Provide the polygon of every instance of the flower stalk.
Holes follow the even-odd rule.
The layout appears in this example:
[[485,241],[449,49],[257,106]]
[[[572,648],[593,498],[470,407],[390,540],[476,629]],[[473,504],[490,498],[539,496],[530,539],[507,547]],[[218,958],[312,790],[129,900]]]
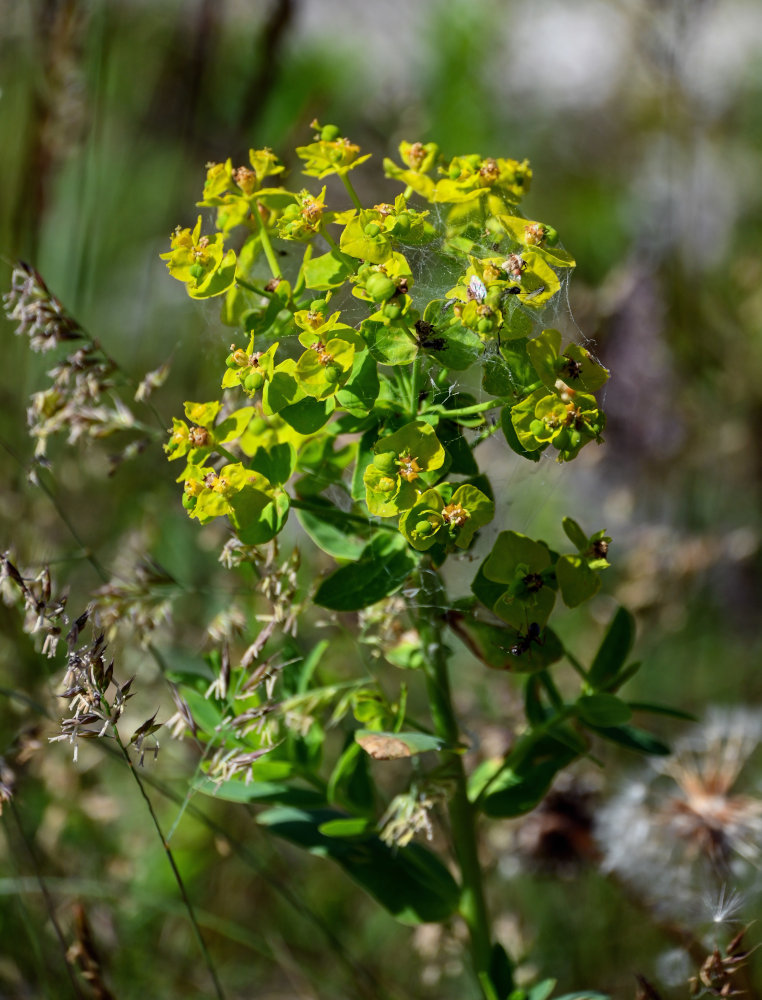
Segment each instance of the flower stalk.
[[490,1000],[484,984],[490,980],[490,962],[492,947],[490,922],[484,890],[482,869],[478,854],[477,811],[468,796],[467,781],[461,754],[457,748],[460,729],[453,705],[448,664],[448,650],[443,640],[442,616],[447,606],[441,579],[431,564],[423,564],[418,575],[419,588],[416,597],[416,623],[420,638],[429,703],[435,732],[453,748],[442,752],[443,768],[454,781],[454,791],[448,805],[451,835],[460,873],[461,890],[459,912],[468,929],[473,970],[485,1000]]

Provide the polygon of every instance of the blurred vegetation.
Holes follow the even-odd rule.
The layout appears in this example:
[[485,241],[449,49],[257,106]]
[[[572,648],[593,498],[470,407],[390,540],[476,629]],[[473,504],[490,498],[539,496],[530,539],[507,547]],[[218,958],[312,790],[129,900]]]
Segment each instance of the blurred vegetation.
[[[138,383],[146,371],[170,361],[172,374],[154,400],[166,427],[184,399],[208,398],[204,363],[218,344],[217,304],[195,309],[158,259],[175,224],[189,225],[207,160],[244,159],[249,146],[288,150],[317,114],[380,158],[404,139],[436,140],[448,154],[469,150],[532,160],[535,189],[525,209],[556,225],[579,263],[559,326],[595,340],[598,356],[612,369],[607,446],[568,469],[541,462],[513,503],[517,477],[507,464],[503,500],[517,527],[542,531],[568,509],[587,509],[615,537],[608,586],[571,642],[595,644],[616,600],[638,613],[644,669],[632,697],[668,701],[700,716],[708,705],[760,704],[759,656],[762,363],[762,13],[752,0],[638,0],[531,3],[470,0],[352,4],[345,0],[285,0],[256,4],[219,0],[32,0],[0,3],[0,251],[33,264],[72,313]],[[65,954],[88,920],[107,985],[117,997],[204,995],[206,979],[171,873],[122,763],[95,747],[73,767],[66,744],[48,744],[60,674],[23,633],[16,608],[0,604],[0,755],[24,747],[14,766],[17,796],[2,814],[0,996],[108,996],[67,981]],[[239,806],[184,796],[196,760],[185,747],[170,746],[144,772],[230,997],[462,997],[460,968],[443,940],[409,936],[333,870],[268,840]],[[205,626],[232,598],[215,587],[216,543],[188,525],[163,456],[151,448],[109,474],[108,446],[51,447],[53,472],[38,471],[44,489],[28,481],[34,447],[24,428],[28,396],[42,386],[50,360],[33,355],[4,319],[0,323],[5,362],[0,372],[1,544],[27,570],[50,564],[75,617],[99,585],[98,565],[127,577],[143,552],[163,567],[182,590],[161,663],[118,637],[110,648],[140,680],[140,706],[165,718],[174,711],[163,674],[174,656],[201,657]],[[535,877],[504,862],[514,842],[497,837],[484,846],[495,862],[492,904],[529,968],[558,976],[560,989],[594,988],[631,997],[636,972],[658,981],[659,956],[672,944],[623,894],[593,870]],[[458,679],[462,703],[498,731],[511,691],[494,698],[486,678],[464,659]],[[596,780],[604,795],[628,760],[621,757]]]

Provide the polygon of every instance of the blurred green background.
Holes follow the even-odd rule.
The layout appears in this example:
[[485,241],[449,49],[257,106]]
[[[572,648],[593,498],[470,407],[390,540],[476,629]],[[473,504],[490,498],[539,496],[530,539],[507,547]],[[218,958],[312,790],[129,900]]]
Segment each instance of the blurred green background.
[[[207,160],[245,161],[248,147],[269,146],[286,159],[310,134],[309,121],[333,122],[375,157],[355,180],[363,198],[389,200],[379,161],[404,139],[438,142],[446,156],[469,152],[531,160],[535,176],[524,214],[554,224],[579,263],[555,322],[570,336],[590,338],[613,375],[607,390],[607,445],[565,469],[545,462],[527,474],[496,448],[495,473],[509,525],[557,540],[559,517],[568,512],[613,534],[612,569],[588,619],[569,618],[564,633],[583,653],[593,648],[617,601],[637,613],[643,670],[630,693],[702,714],[708,705],[759,704],[762,447],[762,7],[754,0],[430,0],[353,3],[348,0],[29,0],[0,2],[0,254],[30,261],[72,313],[135,378],[169,360],[172,374],[155,402],[168,427],[182,400],[211,398],[224,338],[214,300],[199,309],[157,260],[176,224],[193,225]],[[19,628],[17,611],[0,606],[0,754],[24,733],[41,744],[19,771],[16,809],[2,814],[6,838],[0,851],[0,997],[73,996],[34,873],[43,872],[63,928],[71,929],[80,900],[93,928],[106,980],[117,997],[206,995],[207,985],[170,873],[120,763],[95,750],[74,767],[65,744],[46,745],[51,722],[35,716],[34,703],[54,714],[58,665],[41,659]],[[172,840],[230,997],[458,997],[466,995],[451,938],[410,937],[334,871],[266,839],[243,810],[194,799]],[[494,861],[493,906],[528,967],[559,978],[559,989],[595,988],[631,997],[636,972],[657,980],[669,942],[623,894],[595,872],[539,878],[500,861],[500,838],[486,849]],[[187,649],[197,656],[203,639],[192,622],[210,619],[230,596],[210,586],[217,554],[182,514],[172,476],[157,448],[106,476],[108,450],[53,448],[57,497],[82,544],[110,568],[129,565],[130,551],[148,551],[183,583]],[[24,427],[28,396],[42,387],[50,359],[33,356],[2,319],[0,541],[27,568],[51,562],[75,613],[99,581],[49,499],[26,480],[33,449]],[[123,650],[147,711],[174,711],[156,665],[134,650]],[[173,748],[148,773],[181,799],[194,761]],[[489,715],[493,676],[461,666],[462,702]],[[178,819],[178,803],[155,793],[167,827]],[[613,786],[618,772],[639,762],[620,757],[600,780]]]

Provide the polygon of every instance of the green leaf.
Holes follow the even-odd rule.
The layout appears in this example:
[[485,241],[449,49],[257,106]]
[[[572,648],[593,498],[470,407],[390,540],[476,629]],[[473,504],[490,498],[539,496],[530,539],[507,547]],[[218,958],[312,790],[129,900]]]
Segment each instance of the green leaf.
[[274,498],[263,492],[252,487],[244,487],[230,498],[229,503],[232,509],[231,518],[240,539],[245,545],[258,545],[269,541],[278,534],[283,527],[287,518],[289,509],[289,499],[287,494],[281,492]]
[[352,476],[351,495],[354,500],[364,500],[366,495],[365,474],[368,467],[373,461],[374,456],[373,447],[378,437],[378,426],[374,425],[364,432],[357,446],[357,456]]
[[642,665],[642,661],[635,661],[625,667],[603,686],[603,690],[609,693],[615,693],[638,672]]
[[515,297],[511,296],[509,300],[505,305],[504,322],[500,332],[501,343],[505,341],[523,341],[531,335],[533,328],[533,321]]
[[527,720],[532,727],[542,725],[547,721],[548,713],[542,703],[542,698],[543,688],[540,679],[535,675],[527,677],[524,695],[524,709]]
[[582,990],[584,991],[568,993],[553,999],[556,1000],[611,1000],[610,995],[601,993],[596,991],[592,991]]
[[368,757],[354,740],[353,734],[349,733],[344,750],[330,776],[327,788],[327,798],[331,804],[341,805],[367,816],[372,815],[375,803],[375,794],[373,782],[371,777]]
[[192,717],[201,731],[209,735],[214,734],[223,721],[222,712],[214,702],[207,699],[200,693],[189,688],[183,688],[183,696],[190,709]]
[[324,400],[319,400],[312,398],[306,398],[286,407],[280,411],[280,416],[294,429],[299,433],[306,435],[313,434],[327,423],[335,407],[334,399],[331,397]]
[[416,844],[391,848],[377,837],[372,837],[360,843],[326,836],[319,830],[323,824],[346,817],[333,809],[309,811],[290,808],[275,808],[260,814],[256,819],[272,832],[319,856],[328,857],[342,867],[352,879],[374,898],[398,920],[407,924],[445,921],[456,909],[459,902],[459,888],[443,864],[430,852]]
[[[470,369],[476,362],[483,351],[483,345],[478,335],[461,324],[457,323],[444,329],[440,337],[439,333],[421,346],[435,361],[443,367],[451,370],[462,371]],[[439,344],[440,339],[445,343]]]
[[505,584],[491,581],[484,574],[484,561],[479,567],[478,571],[471,584],[471,591],[483,605],[491,610],[494,605],[500,598],[505,590]]
[[196,424],[210,429],[213,425],[214,421],[222,406],[221,401],[214,401],[202,403],[189,401],[184,403],[184,411],[187,418],[192,424]]
[[274,414],[295,403],[305,395],[294,375],[295,363],[292,359],[288,359],[276,368],[271,378],[264,383],[262,398],[264,413],[269,414]]
[[513,988],[514,983],[513,976],[513,965],[502,944],[496,943],[492,946],[490,958],[489,973],[490,985],[494,988],[497,1000],[502,1000],[507,997]]
[[564,555],[559,558],[556,564],[556,576],[562,598],[568,607],[576,607],[593,596],[600,587],[600,580],[598,575],[589,565],[586,559],[577,555]]
[[364,549],[358,560],[337,570],[322,581],[313,600],[317,605],[338,611],[355,611],[375,603],[396,592],[403,584],[414,568],[416,561],[410,553],[403,536],[389,532],[379,532]]
[[554,270],[548,264],[536,251],[528,249],[522,255],[527,266],[522,276],[522,291],[517,297],[522,304],[533,309],[543,308],[548,302],[560,289],[560,281]]
[[363,415],[371,411],[379,393],[380,387],[377,364],[369,352],[364,351],[355,355],[352,372],[347,382],[336,394],[336,398],[340,406],[350,412],[359,412]]
[[588,676],[588,682],[596,691],[605,690],[622,668],[634,642],[635,634],[635,620],[631,613],[623,608],[619,608],[615,614],[591,666]]
[[514,531],[501,531],[494,544],[492,552],[485,561],[484,566],[485,574],[489,579],[506,584],[512,583],[518,567],[525,567],[524,572],[540,573],[551,564],[550,554],[546,544]]
[[374,832],[375,826],[373,821],[364,817],[348,817],[329,820],[318,827],[319,833],[327,837],[347,839],[365,839]]
[[593,726],[602,727],[616,726],[628,721],[632,714],[630,707],[623,701],[611,694],[601,693],[581,696],[577,701],[576,706],[580,719],[585,723]]
[[279,782],[261,781],[247,782],[243,780],[231,779],[219,782],[206,777],[199,777],[192,782],[193,789],[211,797],[238,803],[263,802],[279,803],[285,805],[304,808],[319,807],[325,804],[325,798],[313,789],[296,787]]
[[364,230],[365,223],[360,216],[355,216],[346,226],[342,232],[340,239],[340,245],[341,251],[355,258],[375,264],[382,264],[392,256],[392,248],[390,240],[382,231],[375,236],[368,236]]
[[578,523],[570,517],[563,517],[562,524],[565,533],[570,540],[580,552],[586,551],[589,546],[589,542],[588,538]]
[[561,347],[561,333],[555,329],[544,329],[539,335],[527,343],[527,352],[535,370],[543,382],[548,388],[553,389],[558,376],[555,366]]
[[515,399],[526,394],[528,389],[537,382],[538,376],[533,367],[528,354],[526,341],[521,340],[505,344],[501,344],[500,353],[507,365],[513,389],[512,394]]
[[482,382],[482,387],[488,394],[498,397],[507,397],[513,399],[515,395],[515,383],[511,376],[510,370],[503,358],[498,355],[489,355],[484,360]]
[[214,435],[219,443],[224,444],[228,443],[238,438],[243,434],[251,420],[256,416],[256,411],[253,406],[248,406],[235,411],[214,428]]
[[393,760],[412,756],[429,751],[448,748],[446,741],[437,736],[415,732],[380,732],[371,730],[362,729],[355,731],[354,737],[356,742],[368,755],[377,760]]
[[330,252],[310,260],[304,265],[303,271],[306,287],[319,291],[332,289],[340,287],[355,270],[357,264],[356,260],[332,249]]
[[437,426],[437,436],[443,446],[446,450],[451,459],[451,464],[447,474],[454,475],[473,476],[478,474],[479,469],[471,450],[457,423],[445,420],[440,420]]
[[654,755],[667,755],[672,752],[668,746],[646,731],[632,725],[622,725],[609,727],[588,726],[591,730],[606,740],[639,752]]
[[[511,449],[520,456],[535,462],[538,462],[547,444],[530,451],[521,444],[512,421],[510,406],[505,406],[501,411],[501,427],[506,441]],[[539,444],[536,439],[534,443]]]
[[663,715],[674,718],[686,721],[695,722],[699,721],[697,716],[691,713],[669,706],[645,702],[639,702],[628,701],[627,704],[633,712],[637,711]]
[[532,594],[525,600],[512,597],[506,590],[496,602],[492,609],[497,616],[515,628],[519,630],[532,624],[544,628],[554,607],[556,594],[549,586],[543,586],[540,590]]
[[186,286],[189,296],[195,299],[204,299],[223,294],[233,285],[235,279],[236,265],[236,256],[234,250],[228,250],[218,267],[209,277],[205,279],[195,289],[189,282]]
[[501,670],[512,670],[519,673],[533,673],[546,667],[560,659],[564,653],[562,645],[553,630],[547,627],[537,639],[528,640],[528,636],[520,630],[509,626],[496,625],[478,620],[472,613],[462,615],[452,612],[448,617],[448,624],[477,658],[490,668]]
[[392,453],[397,456],[407,454],[415,458],[423,472],[441,469],[445,461],[445,451],[431,425],[421,419],[404,425],[392,434],[380,438],[374,447],[374,451],[377,455]]
[[527,1000],[546,1000],[552,993],[557,981],[554,979],[547,979],[533,985],[530,989],[527,996]]
[[315,544],[323,551],[337,559],[354,560],[359,559],[367,543],[367,538],[361,537],[355,524],[349,525],[338,508],[316,496],[312,501],[313,506],[325,505],[324,511],[296,509],[296,516],[302,527]]
[[481,800],[481,807],[487,816],[506,817],[520,815],[533,809],[545,796],[556,774],[585,750],[585,745],[571,729],[563,729],[563,742],[547,733],[538,737],[532,734],[522,739],[506,759],[504,769],[496,780],[489,785],[489,791]]
[[486,1000],[501,1000],[487,972],[483,971],[479,972],[477,977],[483,993]]
[[268,481],[274,485],[284,485],[292,475],[296,464],[296,452],[294,446],[287,441],[267,448],[261,446],[257,449],[250,462],[250,467],[265,476]]
[[363,321],[360,330],[368,345],[368,349],[373,358],[379,363],[394,366],[409,364],[417,356],[419,349],[417,341],[404,326],[392,323],[386,324],[371,317]]

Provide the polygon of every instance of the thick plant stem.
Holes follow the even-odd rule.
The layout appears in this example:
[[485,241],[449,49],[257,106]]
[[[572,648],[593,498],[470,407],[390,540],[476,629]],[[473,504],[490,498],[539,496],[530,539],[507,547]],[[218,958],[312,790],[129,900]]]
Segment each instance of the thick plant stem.
[[[442,758],[455,784],[455,789],[448,806],[452,837],[461,877],[460,914],[468,927],[474,972],[480,983],[482,995],[487,997],[483,982],[489,975],[492,944],[489,919],[484,893],[481,865],[479,861],[476,828],[477,810],[468,798],[466,777],[461,754],[456,751],[442,751]],[[459,741],[459,727],[452,702],[447,661],[448,651],[443,642],[442,629],[442,615],[445,609],[444,593],[438,573],[430,564],[423,563],[420,570],[420,587],[417,597],[417,627],[420,634],[431,714],[437,735],[454,745]]]

